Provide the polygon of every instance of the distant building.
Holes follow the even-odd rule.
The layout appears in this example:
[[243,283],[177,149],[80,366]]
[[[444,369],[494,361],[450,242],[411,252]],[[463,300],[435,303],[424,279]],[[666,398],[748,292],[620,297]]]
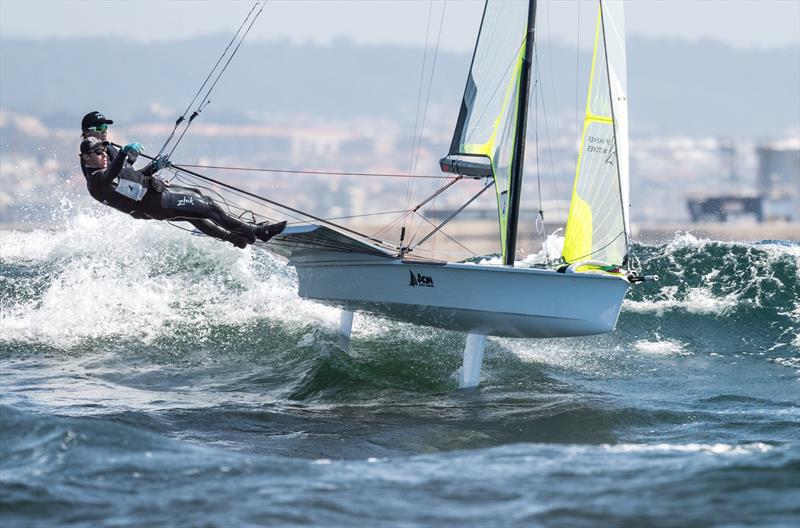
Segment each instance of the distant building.
[[757,185],[759,192],[763,198],[763,214],[768,219],[778,219],[796,222],[800,220],[800,138],[763,145],[757,149],[758,157],[758,172]]
[[759,192],[752,191],[752,184],[747,185],[740,179],[740,157],[737,142],[729,138],[722,138],[718,140],[719,176],[715,183],[712,193],[708,191],[709,187],[701,191],[688,192],[686,203],[691,221],[695,223],[716,222],[738,222],[750,217],[759,223],[764,221],[762,197]]
[[726,222],[748,216],[754,217],[756,221],[760,222],[764,221],[762,199],[758,196],[728,195],[721,195],[701,198],[687,198],[687,205],[692,222],[696,223],[709,221]]

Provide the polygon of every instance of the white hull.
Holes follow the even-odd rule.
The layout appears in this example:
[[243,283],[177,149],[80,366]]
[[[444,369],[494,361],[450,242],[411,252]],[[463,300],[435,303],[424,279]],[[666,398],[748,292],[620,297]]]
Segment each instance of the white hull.
[[549,270],[449,263],[441,265],[355,255],[348,258],[341,254],[328,255],[314,251],[316,255],[290,259],[289,264],[296,267],[299,280],[299,296],[355,311],[364,311],[406,322],[479,334],[516,337],[558,337],[606,333],[614,329],[622,302],[629,285],[627,281],[618,277],[590,274],[564,274]]
[[384,249],[324,227],[311,225],[288,228],[265,247],[270,250],[286,256],[297,271],[299,282],[299,295],[351,311],[362,311],[401,321],[476,334],[515,337],[563,337],[606,333],[614,329],[629,282],[623,278],[605,274],[581,273],[559,273],[554,270],[399,259]]
[[[306,264],[290,261],[297,269],[299,280],[299,295],[354,311],[364,311],[390,318],[417,324],[480,334],[515,337],[558,337],[606,333],[614,329],[628,283],[620,278],[578,274],[566,275],[547,270],[518,269],[460,264],[432,265],[394,261],[385,262]],[[421,285],[411,286],[411,274],[431,278],[432,286]]]

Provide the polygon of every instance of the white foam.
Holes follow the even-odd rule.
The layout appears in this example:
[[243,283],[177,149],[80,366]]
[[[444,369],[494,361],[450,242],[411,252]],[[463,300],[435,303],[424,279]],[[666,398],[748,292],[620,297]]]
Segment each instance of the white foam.
[[73,217],[60,230],[4,231],[0,254],[5,265],[42,266],[36,273],[53,273],[48,286],[39,298],[4,307],[1,317],[0,331],[4,340],[42,341],[57,346],[71,346],[84,339],[115,336],[134,338],[147,342],[178,324],[202,329],[215,324],[240,325],[266,318],[302,323],[317,322],[333,327],[338,317],[337,310],[300,299],[297,295],[295,274],[283,262],[259,250],[240,250],[229,244],[206,237],[193,236],[164,222],[136,220],[114,211],[92,211]]
[[795,261],[796,267],[800,268],[800,244],[793,242],[753,242],[712,240],[705,238],[697,238],[689,232],[685,233],[677,233],[672,241],[664,247],[664,253],[669,254],[681,249],[690,249],[698,253],[705,252],[710,245],[726,248],[739,248],[743,247],[764,253],[766,258],[763,265],[771,264],[780,259],[789,258]]
[[689,288],[685,293],[679,294],[677,286],[669,286],[661,288],[658,299],[652,300],[635,301],[626,299],[623,304],[623,310],[638,313],[653,313],[659,316],[670,310],[683,310],[693,314],[723,314],[737,305],[739,299],[737,293],[731,293],[721,296],[715,296],[708,287],[699,287]]
[[560,233],[563,228],[558,228],[551,234],[547,236],[539,252],[528,255],[521,261],[517,261],[515,265],[522,267],[531,266],[537,264],[547,263],[550,260],[559,259],[563,251],[564,238]]
[[687,355],[691,355],[691,353],[686,351],[684,345],[678,341],[669,339],[665,339],[656,341],[640,340],[633,343],[633,347],[640,352],[645,354],[659,356]]
[[[791,357],[783,358],[779,357],[775,358],[769,358],[768,361],[781,366],[793,369],[799,373],[800,373],[800,357]],[[799,348],[800,348],[800,342],[798,342],[793,344]]]
[[[563,228],[558,228],[552,234],[548,235],[539,251],[528,255],[522,259],[515,261],[515,267],[530,267],[537,264],[544,264],[550,261],[560,258],[563,248],[564,238],[560,233]],[[474,263],[482,265],[502,265],[502,256],[498,254],[484,258]]]
[[773,446],[760,442],[735,445],[721,443],[709,444],[694,443],[686,444],[671,444],[667,443],[649,444],[623,443],[625,444],[604,444],[600,447],[612,452],[631,453],[703,453],[711,455],[742,455],[767,452],[773,449]]

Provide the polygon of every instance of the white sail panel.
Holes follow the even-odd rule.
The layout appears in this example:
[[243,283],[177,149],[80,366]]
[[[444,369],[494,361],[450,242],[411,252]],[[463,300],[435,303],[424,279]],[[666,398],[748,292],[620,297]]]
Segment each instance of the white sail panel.
[[605,39],[608,72],[616,138],[617,154],[623,211],[626,233],[631,233],[629,216],[630,200],[629,154],[628,131],[627,72],[624,12],[622,0],[602,0],[602,20]]
[[527,21],[529,4],[527,0],[488,0],[486,5],[458,120],[450,150],[450,155],[465,156],[481,156],[489,159],[495,179],[500,227],[502,253],[506,253],[506,241],[509,194],[514,141],[516,130],[521,67],[526,45]]
[[[595,43],[583,131],[562,256],[567,263],[589,260],[599,261],[618,266],[623,265],[627,252],[628,163],[627,158],[627,116],[625,92],[624,38],[613,15],[606,21],[604,8],[607,3],[601,1],[596,30]],[[605,36],[607,24],[609,33],[616,33],[613,53],[608,55]],[[610,63],[621,61],[621,65]]]

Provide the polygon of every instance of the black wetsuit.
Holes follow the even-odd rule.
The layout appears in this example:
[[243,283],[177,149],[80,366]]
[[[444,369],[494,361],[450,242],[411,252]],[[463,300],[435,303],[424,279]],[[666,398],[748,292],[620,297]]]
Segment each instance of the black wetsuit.
[[[105,147],[109,163],[110,165],[113,161],[119,154],[119,150],[114,146],[108,143]],[[96,170],[87,168],[82,157],[80,160],[80,164],[82,172],[87,179],[90,171]]]
[[[105,170],[87,168],[87,187],[92,197],[99,201],[116,209],[141,219],[172,220],[184,220],[191,223],[205,234],[226,241],[230,241],[240,247],[255,240],[255,226],[229,215],[211,199],[196,190],[191,188],[167,186],[153,177],[155,166],[151,163],[139,171],[125,164],[126,156],[121,152]],[[118,185],[128,183],[139,184],[147,190],[141,200],[134,200],[118,192]]]

